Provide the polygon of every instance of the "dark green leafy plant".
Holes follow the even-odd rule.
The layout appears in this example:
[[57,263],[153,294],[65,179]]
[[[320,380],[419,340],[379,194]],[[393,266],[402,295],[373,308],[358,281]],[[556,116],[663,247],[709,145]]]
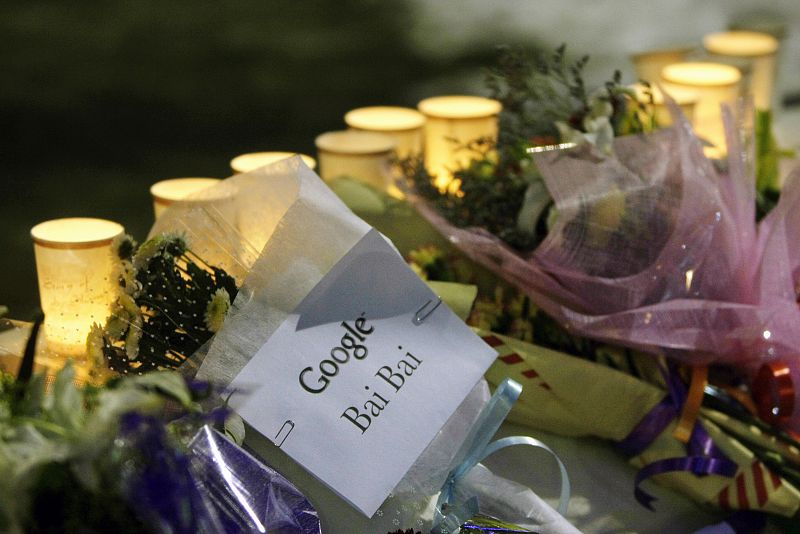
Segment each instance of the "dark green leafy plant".
[[755,116],[755,127],[756,171],[756,217],[759,221],[764,217],[776,206],[780,196],[781,186],[779,182],[779,163],[781,158],[794,157],[794,152],[790,150],[784,150],[778,144],[774,136],[772,122],[772,112],[768,110],[757,110]]
[[518,250],[527,251],[536,247],[547,234],[547,221],[552,209],[552,201],[533,162],[529,149],[535,146],[590,142],[601,152],[610,152],[613,136],[647,132],[655,127],[653,116],[644,103],[638,101],[633,91],[621,84],[621,75],[617,70],[609,81],[590,92],[583,77],[588,55],[570,63],[564,44],[552,53],[531,54],[516,48],[500,47],[497,63],[488,71],[486,83],[492,97],[502,103],[497,143],[479,138],[458,149],[470,151],[474,156],[470,164],[454,173],[454,185],[443,190],[437,187],[419,159],[402,162],[401,168],[411,187],[456,226],[484,228]]
[[16,378],[0,369],[0,531],[12,534],[76,532],[90,534],[112,532],[161,532],[166,524],[173,533],[209,532],[210,519],[187,455],[187,445],[200,428],[209,425],[227,428],[228,409],[220,405],[218,388],[207,382],[189,381],[175,371],[154,372],[143,376],[114,377],[102,385],[77,383],[75,371],[70,361],[50,380],[43,374],[33,374],[37,338],[44,317],[40,313],[32,326]]
[[229,308],[238,291],[235,280],[222,269],[209,264],[192,251],[183,235],[168,234],[155,237],[139,246],[127,235],[115,247],[119,261],[118,277],[120,293],[105,326],[94,325],[87,342],[88,353],[95,359],[104,359],[111,370],[124,374],[132,372],[139,374],[156,369],[173,369],[179,366],[211,337],[221,326]]

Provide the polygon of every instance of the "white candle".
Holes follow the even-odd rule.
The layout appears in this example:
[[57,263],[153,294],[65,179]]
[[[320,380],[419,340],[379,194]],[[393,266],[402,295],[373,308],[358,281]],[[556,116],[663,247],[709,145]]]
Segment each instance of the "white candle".
[[[214,178],[177,178],[160,181],[151,186],[150,191],[153,201],[153,206],[156,220],[158,219],[167,207],[177,202],[186,202],[187,197],[189,197],[218,184],[221,180]],[[208,203],[220,201],[230,195],[216,195],[209,198],[205,198],[192,202],[203,203]]]
[[[664,127],[672,125],[672,117],[665,103],[664,95],[656,84],[649,87],[638,83],[630,87],[635,91],[637,100],[649,108],[651,104],[650,99],[650,95],[652,95],[652,103],[654,116],[659,127]],[[694,114],[694,109],[699,97],[698,93],[694,90],[673,86],[666,92],[681,109],[687,119],[692,122]]]
[[113,279],[115,261],[111,246],[112,240],[124,232],[123,227],[115,222],[100,219],[84,218],[67,218],[43,222],[33,227],[31,233],[33,239],[41,306],[45,316],[45,337],[49,349],[63,355],[85,355],[86,338],[93,323],[104,324],[110,312],[110,307],[117,295],[117,281]]
[[711,143],[714,147],[707,147],[705,151],[709,157],[723,157],[726,152],[725,136],[721,112],[721,104],[734,105],[739,95],[741,75],[739,70],[729,65],[707,62],[686,62],[669,65],[662,70],[662,74],[664,90],[668,93],[672,90],[689,89],[696,91],[698,99],[694,112],[693,124],[697,135]]
[[428,172],[435,177],[435,184],[443,190],[452,180],[452,172],[468,165],[471,160],[480,156],[474,152],[466,149],[464,145],[482,138],[496,141],[498,132],[498,116],[502,108],[501,102],[483,97],[454,95],[433,97],[423,100],[418,105],[418,109],[426,116],[425,133],[425,165]]
[[744,69],[747,74],[745,84],[748,95],[752,96],[756,109],[763,110],[770,110],[775,77],[776,61],[776,54],[779,47],[779,40],[768,34],[749,31],[729,31],[706,35],[703,40],[704,46],[708,52],[717,56],[722,60],[737,60],[744,61]]
[[230,163],[231,169],[236,173],[246,173],[259,168],[293,156],[299,155],[306,166],[312,169],[316,169],[316,161],[311,156],[291,152],[277,151],[268,151],[264,152],[258,152],[242,154],[232,159]]
[[397,142],[390,136],[378,133],[349,130],[323,133],[314,140],[318,150],[318,156],[320,168],[320,175],[326,182],[342,177],[349,177],[371,185],[382,191],[386,191],[391,184],[391,161]]
[[664,67],[671,64],[685,61],[687,57],[692,50],[690,47],[681,47],[679,48],[673,48],[645,51],[631,56],[637,78],[640,81],[647,81],[653,84],[662,81],[661,76],[661,72]]
[[351,129],[381,133],[391,136],[397,143],[396,151],[397,157],[402,159],[421,155],[423,148],[423,128],[425,124],[425,116],[415,110],[410,108],[387,106],[374,106],[354,109],[346,113],[344,117],[345,122]]

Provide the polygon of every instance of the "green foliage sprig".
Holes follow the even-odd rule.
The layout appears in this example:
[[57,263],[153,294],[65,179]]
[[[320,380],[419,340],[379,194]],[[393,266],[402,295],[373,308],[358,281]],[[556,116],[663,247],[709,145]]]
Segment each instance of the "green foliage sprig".
[[569,62],[565,44],[551,53],[530,54],[518,48],[500,47],[497,63],[488,71],[486,83],[492,97],[502,103],[497,143],[480,138],[460,148],[474,155],[470,164],[454,173],[454,186],[441,191],[419,160],[406,160],[401,166],[403,173],[413,189],[456,226],[484,228],[518,250],[527,251],[536,247],[546,235],[553,204],[528,150],[533,146],[550,145],[561,142],[594,144],[600,152],[610,152],[613,136],[647,132],[656,126],[652,113],[645,103],[639,102],[632,90],[622,85],[619,71],[615,72],[610,80],[590,92],[584,79],[584,70],[589,60],[588,55]]
[[199,410],[184,379],[175,372],[151,373],[145,376],[114,380],[102,387],[90,385],[79,387],[75,385],[75,371],[69,363],[56,375],[51,387],[47,387],[44,374],[34,375],[25,380],[0,372],[0,530],[11,533],[68,531],[73,532],[144,532],[143,525],[125,502],[118,488],[121,457],[115,454],[115,440],[121,419],[131,411],[161,417],[168,409],[172,413]]

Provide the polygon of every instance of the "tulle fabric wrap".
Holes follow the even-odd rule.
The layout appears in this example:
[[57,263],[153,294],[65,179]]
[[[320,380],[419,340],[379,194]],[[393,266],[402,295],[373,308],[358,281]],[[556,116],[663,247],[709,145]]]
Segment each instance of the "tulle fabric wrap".
[[[151,229],[151,235],[176,231],[186,233],[191,251],[228,270],[241,286],[222,328],[188,363],[200,378],[227,386],[249,360],[319,281],[370,229],[296,156],[242,175],[237,175],[191,197],[192,201],[225,196],[228,203],[222,206],[197,202],[171,205]],[[366,518],[351,508],[266,439],[249,428],[246,444],[268,463],[295,483],[318,507],[324,532],[383,532],[402,528],[429,529],[433,515],[432,503],[451,469],[455,454],[490,395],[485,380],[481,380],[408,472],[375,516]],[[536,527],[543,532],[576,532],[560,515],[531,491],[496,476],[483,468],[477,475],[487,482],[483,490],[477,485],[472,493],[493,509],[504,503],[505,520]]]
[[[532,253],[520,254],[481,228],[456,228],[422,200],[411,197],[421,214],[472,259],[519,287],[539,306],[575,334],[672,357],[688,363],[730,363],[751,374],[765,361],[781,360],[790,364],[795,385],[800,385],[800,320],[796,292],[800,267],[800,171],[796,169],[787,180],[777,207],[757,226],[755,220],[755,182],[751,141],[729,110],[725,110],[728,150],[727,173],[719,173],[705,155],[686,118],[675,108],[675,126],[646,135],[616,138],[612,155],[599,154],[589,146],[538,153],[534,160],[556,205],[559,216],[543,242]],[[797,399],[791,426],[800,427],[800,403]]]

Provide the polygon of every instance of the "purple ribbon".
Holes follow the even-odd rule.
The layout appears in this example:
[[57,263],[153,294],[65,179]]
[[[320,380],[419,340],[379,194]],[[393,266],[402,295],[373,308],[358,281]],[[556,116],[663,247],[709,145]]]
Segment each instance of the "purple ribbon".
[[[659,474],[678,471],[691,472],[699,476],[713,474],[732,478],[738,470],[738,465],[732,461],[714,444],[712,439],[701,423],[697,420],[687,445],[687,456],[663,459],[647,465],[638,472],[635,478],[634,496],[641,505],[653,511],[652,502],[657,499],[640,488],[640,484],[646,479]],[[681,412],[687,395],[687,388],[678,375],[674,364],[670,363],[669,370],[660,369],[668,389],[668,395],[648,413],[624,439],[617,446],[627,455],[632,457],[637,456],[646,450],[651,444]]]

